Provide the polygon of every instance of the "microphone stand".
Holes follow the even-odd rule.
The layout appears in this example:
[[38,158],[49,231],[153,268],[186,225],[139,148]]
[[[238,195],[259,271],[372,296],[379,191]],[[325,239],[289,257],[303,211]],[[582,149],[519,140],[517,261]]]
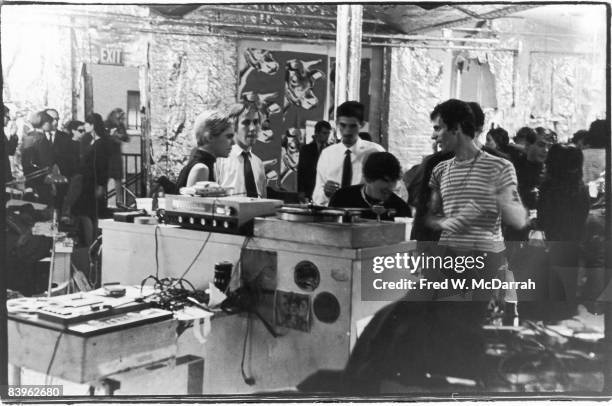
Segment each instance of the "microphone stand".
[[55,267],[56,243],[58,238],[59,224],[58,218],[59,218],[58,189],[58,185],[68,184],[67,178],[60,173],[57,165],[54,165],[50,173],[45,177],[45,183],[51,185],[54,197],[53,206],[53,215],[51,229],[52,246],[51,251],[51,260],[49,272],[47,297],[51,297],[52,284]]

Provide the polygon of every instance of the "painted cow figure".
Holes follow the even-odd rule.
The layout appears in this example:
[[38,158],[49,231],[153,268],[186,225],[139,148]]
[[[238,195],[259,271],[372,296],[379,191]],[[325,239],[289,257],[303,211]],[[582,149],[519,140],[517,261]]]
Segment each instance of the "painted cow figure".
[[286,62],[285,85],[285,98],[283,111],[286,111],[291,104],[302,108],[308,110],[317,106],[319,101],[313,90],[316,81],[325,77],[324,72],[318,69],[312,69],[313,66],[321,63],[321,60],[309,61],[308,62],[296,59],[293,59]]

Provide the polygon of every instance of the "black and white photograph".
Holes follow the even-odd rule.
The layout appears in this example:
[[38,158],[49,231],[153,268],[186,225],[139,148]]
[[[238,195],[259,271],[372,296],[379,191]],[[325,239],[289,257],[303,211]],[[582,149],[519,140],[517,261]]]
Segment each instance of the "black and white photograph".
[[0,143],[2,195],[0,202],[0,399],[4,402],[377,402],[463,400],[609,400],[612,396],[612,275],[610,198],[611,180],[611,6],[606,2],[247,2],[70,2],[6,1],[0,3],[1,104],[5,123]]

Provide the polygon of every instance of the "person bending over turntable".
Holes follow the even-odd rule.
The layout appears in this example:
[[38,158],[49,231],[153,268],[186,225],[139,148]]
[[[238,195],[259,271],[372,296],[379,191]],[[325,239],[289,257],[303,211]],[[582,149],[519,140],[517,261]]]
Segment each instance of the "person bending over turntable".
[[227,157],[231,151],[233,143],[234,131],[231,118],[215,110],[210,110],[204,112],[198,116],[194,124],[194,131],[197,144],[197,149],[192,155],[186,166],[182,168],[177,181],[178,188],[185,187],[189,187],[200,181],[216,181],[215,166],[216,159],[220,157]]
[[[386,152],[373,152],[365,160],[362,171],[365,184],[354,185],[342,188],[332,195],[329,206],[333,207],[362,208],[369,209],[361,215],[365,218],[376,219],[376,215],[371,208],[376,205],[382,206],[388,211],[381,215],[381,220],[391,220],[395,217],[411,217],[410,209],[406,202],[393,192],[401,175],[401,170],[399,162],[393,154]],[[394,214],[388,212],[393,209]]]

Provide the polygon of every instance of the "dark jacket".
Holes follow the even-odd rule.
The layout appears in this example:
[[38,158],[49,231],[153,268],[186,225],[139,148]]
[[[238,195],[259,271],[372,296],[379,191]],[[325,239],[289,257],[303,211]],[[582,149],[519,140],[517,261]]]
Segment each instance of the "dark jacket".
[[537,209],[537,193],[533,190],[540,187],[544,177],[544,164],[537,162],[532,162],[527,159],[525,155],[521,155],[514,163],[516,171],[518,184],[518,192],[524,206],[528,209]]
[[54,149],[52,144],[42,132],[34,129],[23,138],[21,149],[22,153],[22,163],[24,174],[27,175],[37,170],[44,168],[50,168],[55,162]]
[[5,147],[4,151],[5,169],[4,169],[6,174],[5,181],[8,182],[14,179],[12,175],[11,165],[10,164],[9,157],[15,154],[18,141],[18,137],[15,135],[13,135],[9,138],[5,138]]
[[297,189],[298,193],[304,193],[305,197],[311,199],[315,187],[317,166],[318,160],[321,152],[318,147],[315,141],[303,146],[300,150],[297,172]]
[[57,130],[53,143],[54,159],[56,164],[57,164],[62,175],[67,176],[65,177],[70,178],[78,171],[79,161],[78,151],[75,155],[75,143],[72,139],[69,134]]
[[106,209],[106,203],[104,198],[96,199],[95,192],[97,186],[101,186],[106,190],[109,177],[109,162],[112,149],[112,141],[108,138],[100,138],[95,141],[92,148],[88,149],[82,161],[78,171],[82,179],[82,188],[79,196],[72,208],[73,214],[94,217],[98,217],[104,213]]
[[560,184],[556,184],[550,181],[546,181],[541,185],[540,198],[538,205],[538,227],[544,231],[547,241],[566,241],[579,242],[583,237],[586,220],[589,213],[590,203],[590,198],[587,189],[581,181],[579,185],[571,186]]

